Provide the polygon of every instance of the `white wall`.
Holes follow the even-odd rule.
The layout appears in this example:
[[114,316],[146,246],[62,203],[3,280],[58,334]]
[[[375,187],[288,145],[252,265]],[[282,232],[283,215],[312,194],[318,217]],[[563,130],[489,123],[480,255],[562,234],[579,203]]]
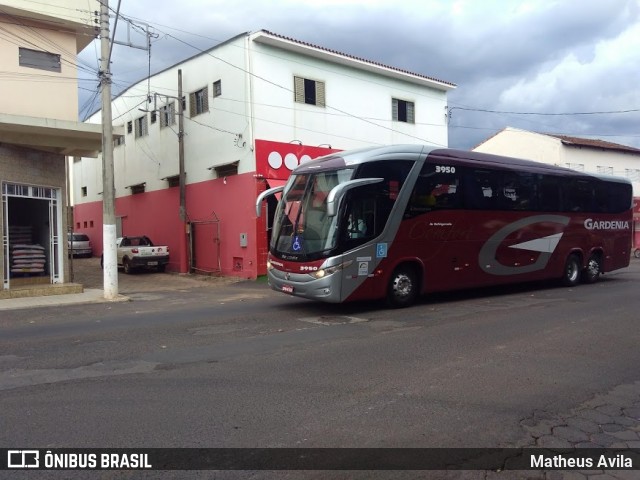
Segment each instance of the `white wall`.
[[[333,148],[346,149],[369,145],[399,143],[431,143],[447,147],[448,141],[445,117],[446,91],[429,88],[405,81],[374,74],[252,42],[248,35],[240,35],[211,50],[152,76],[149,88],[146,79],[126,90],[112,102],[113,124],[127,129],[127,123],[147,114],[149,135],[136,139],[134,133],[125,134],[125,145],[116,146],[114,152],[116,197],[132,194],[126,186],[146,182],[145,190],[150,191],[167,188],[165,177],[178,174],[178,123],[168,128],[160,128],[160,114],[155,124],[151,124],[149,114],[139,109],[153,110],[155,104],[146,102],[147,94],[157,92],[157,108],[167,103],[163,95],[178,97],[178,69],[182,69],[183,93],[187,98],[184,124],[186,181],[190,184],[217,178],[213,167],[239,161],[238,173],[255,172],[254,140],[259,139],[285,142],[299,140],[306,145],[330,144]],[[102,183],[101,160],[84,158],[73,164],[74,186],[74,202],[79,203],[101,201]],[[323,108],[294,102],[293,85],[294,75],[325,82],[327,107]],[[393,97],[415,102],[416,123],[391,122],[391,101]],[[209,112],[189,118],[189,94],[205,86],[209,88]],[[213,81],[222,80],[222,96],[213,98]],[[87,121],[100,124],[99,111]],[[87,186],[87,196],[83,197],[80,190]]]
[[[339,64],[328,62],[254,42],[251,46],[251,66],[257,77],[252,77],[255,118],[255,138],[274,139],[286,142],[296,139],[307,145],[331,144],[335,148],[345,149],[396,143],[434,143],[441,146],[448,146],[448,136],[445,116],[446,92],[391,78]],[[326,107],[302,104],[294,101],[294,76],[325,82]],[[391,121],[391,103],[393,97],[415,103],[415,124]]]
[[[146,191],[168,188],[165,177],[179,174],[178,109],[178,70],[182,69],[182,91],[187,100],[184,118],[185,171],[187,184],[214,179],[217,175],[210,167],[239,161],[239,173],[256,170],[249,141],[244,146],[237,136],[242,133],[243,139],[248,135],[249,123],[247,114],[245,61],[243,37],[217,48],[209,54],[205,53],[152,76],[149,88],[146,80],[139,82],[120,94],[112,103],[113,125],[125,128],[125,144],[114,147],[114,161],[116,196],[120,197],[131,193],[125,186],[146,182]],[[81,164],[74,163],[74,190],[76,202],[101,201],[102,183],[101,160],[83,158]],[[148,92],[157,93],[155,107],[159,108],[169,102],[175,102],[175,124],[161,129],[159,113],[155,124],[151,123],[150,113],[141,111],[154,109],[154,101],[147,103]],[[189,116],[189,94],[206,86],[208,90],[209,111],[193,117]],[[147,114],[148,135],[135,138],[135,120]],[[213,98],[213,81],[222,80],[222,96]],[[94,123],[102,122],[98,111],[88,121]],[[82,198],[80,188],[87,185],[88,195]],[[127,123],[133,122],[132,133],[127,133]]]
[[[600,174],[598,167],[613,167],[613,175],[628,178],[632,183],[635,196],[640,196],[640,154],[620,152],[612,150],[564,145],[559,138],[508,127],[473,149],[475,151],[527,159],[572,168],[589,173]],[[627,176],[626,168],[638,171],[636,175]]]

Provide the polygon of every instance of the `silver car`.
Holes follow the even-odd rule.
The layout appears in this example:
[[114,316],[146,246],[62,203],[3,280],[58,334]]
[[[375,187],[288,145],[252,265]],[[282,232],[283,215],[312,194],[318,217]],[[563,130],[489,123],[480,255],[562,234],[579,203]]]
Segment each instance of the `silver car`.
[[75,257],[92,257],[92,249],[91,242],[89,238],[86,234],[82,233],[71,233],[68,238],[68,244],[69,254]]

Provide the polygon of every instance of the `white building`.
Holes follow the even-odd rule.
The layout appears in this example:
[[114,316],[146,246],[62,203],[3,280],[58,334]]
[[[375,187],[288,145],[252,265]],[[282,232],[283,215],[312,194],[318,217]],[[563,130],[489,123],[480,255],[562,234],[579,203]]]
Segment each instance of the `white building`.
[[608,175],[628,178],[633,184],[634,196],[640,196],[640,149],[604,141],[559,135],[544,134],[507,127],[475,147],[474,151],[527,159],[561,166],[589,173]]
[[[170,245],[171,255],[170,270],[216,272],[251,278],[264,273],[267,249],[268,220],[256,218],[254,203],[258,194],[266,188],[282,184],[298,163],[330,152],[376,144],[415,143],[448,144],[446,113],[448,91],[455,88],[454,84],[319,47],[265,31],[242,34],[137,83],[112,101],[113,125],[125,127],[124,140],[114,148],[117,227],[121,235],[147,234],[157,243]],[[87,158],[74,159],[73,174],[75,229],[89,234],[98,249],[102,244],[102,162]],[[180,136],[183,140],[186,223],[180,219]],[[182,136],[179,123],[180,96],[184,110]],[[100,122],[100,112],[88,119],[92,123]]]

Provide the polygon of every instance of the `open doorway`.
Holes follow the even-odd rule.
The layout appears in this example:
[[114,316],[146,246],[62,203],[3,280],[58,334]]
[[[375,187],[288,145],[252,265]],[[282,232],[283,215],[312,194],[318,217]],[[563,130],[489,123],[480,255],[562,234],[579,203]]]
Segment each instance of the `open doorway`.
[[62,231],[59,199],[60,189],[4,183],[3,188],[3,244],[5,248],[4,255],[4,287],[34,284],[57,283],[62,282],[63,259],[60,232]]

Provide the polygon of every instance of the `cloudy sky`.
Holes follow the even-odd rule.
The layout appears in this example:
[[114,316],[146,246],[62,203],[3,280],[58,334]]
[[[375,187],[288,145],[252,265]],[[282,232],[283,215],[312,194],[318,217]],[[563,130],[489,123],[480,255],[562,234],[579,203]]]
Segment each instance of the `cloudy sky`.
[[[640,0],[242,0],[121,0],[120,13],[140,23],[148,23],[157,36],[152,43],[151,72],[158,71],[241,33],[263,29],[352,55],[455,83],[458,88],[449,93],[450,120],[449,143],[451,147],[469,149],[507,126],[540,132],[595,138],[640,148]],[[116,45],[111,58],[115,92],[147,76],[148,65],[147,52]],[[94,111],[98,106],[92,94],[97,88],[96,76],[81,76],[81,114]],[[86,48],[81,55],[83,63],[98,67],[98,44]],[[119,20],[117,36],[124,40],[125,24]],[[132,42],[144,43],[144,36],[131,35]],[[115,10],[119,1],[110,0],[110,7]]]

